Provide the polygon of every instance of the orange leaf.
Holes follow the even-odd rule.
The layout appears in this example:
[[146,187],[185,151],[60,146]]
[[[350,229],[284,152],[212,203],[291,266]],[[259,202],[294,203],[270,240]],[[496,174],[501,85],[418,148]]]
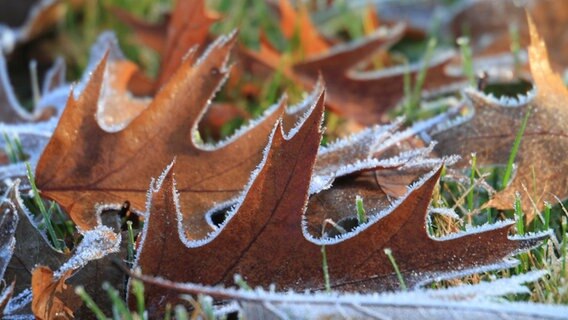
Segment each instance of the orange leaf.
[[60,319],[73,319],[73,310],[79,307],[82,303],[81,299],[74,292],[73,288],[64,283],[72,275],[72,269],[64,274],[58,279],[53,279],[53,273],[50,268],[43,266],[37,266],[32,273],[32,292],[33,296],[32,305],[32,310],[37,319],[43,320]]

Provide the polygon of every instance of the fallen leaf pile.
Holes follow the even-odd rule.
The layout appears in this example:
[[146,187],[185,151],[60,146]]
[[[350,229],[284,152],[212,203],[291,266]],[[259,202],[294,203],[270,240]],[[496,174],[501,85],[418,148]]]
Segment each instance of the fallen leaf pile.
[[[0,204],[0,278],[5,283],[0,294],[0,313],[6,319],[91,319],[95,306],[117,318],[125,317],[123,307],[139,311],[141,319],[170,317],[173,305],[186,305],[198,317],[238,315],[250,319],[279,318],[465,318],[559,319],[568,314],[567,307],[529,303],[497,301],[497,297],[530,292],[521,283],[540,281],[546,272],[534,271],[485,283],[482,272],[508,269],[526,264],[531,251],[550,239],[559,243],[553,230],[523,233],[518,216],[531,221],[549,203],[568,198],[564,155],[566,87],[550,63],[546,46],[538,32],[541,15],[535,24],[528,14],[530,78],[533,89],[515,98],[495,97],[478,88],[465,87],[462,74],[451,70],[466,64],[453,49],[409,65],[399,64],[392,48],[413,37],[425,40],[423,32],[401,21],[384,22],[369,8],[364,37],[347,40],[320,32],[307,3],[296,7],[287,0],[269,2],[285,42],[298,47],[284,52],[260,29],[260,52],[240,45],[238,31],[217,36],[211,27],[227,18],[209,8],[203,0],[179,0],[160,23],[150,23],[119,7],[106,8],[134,32],[135,38],[161,55],[156,77],[151,77],[122,51],[116,34],[103,32],[91,48],[89,62],[76,84],[67,83],[65,61],[59,59],[44,77],[41,94],[30,109],[21,105],[11,84],[5,59],[0,55],[0,127],[3,131],[0,171],[2,196]],[[463,171],[472,167],[472,153],[478,166],[505,166],[515,143],[520,139],[511,181],[481,206],[501,210],[496,222],[472,225],[457,213],[464,199],[455,200],[452,208],[446,198],[452,176],[467,181],[474,192],[476,173]],[[250,116],[224,93],[224,86],[258,91],[247,76],[268,77],[280,74],[308,92],[299,98],[284,93],[277,102],[227,137],[211,143],[199,128],[205,123],[215,137],[233,118]],[[418,88],[424,114],[430,115],[426,96],[450,102],[446,112],[411,123],[394,115],[407,97],[406,82],[416,83],[425,69],[424,87]],[[326,130],[338,115],[358,123],[339,139],[329,142]],[[423,289],[435,281],[438,287],[466,275],[476,284],[440,289]],[[32,23],[49,24],[48,9],[40,6]],[[520,202],[515,220],[510,218],[516,199]],[[449,23],[456,23],[466,11],[453,15]],[[501,38],[501,28],[485,31]],[[53,228],[67,230],[60,239]],[[526,117],[527,123],[522,136],[518,133]],[[36,35],[30,30],[19,42]],[[61,4],[45,1],[45,6]]]

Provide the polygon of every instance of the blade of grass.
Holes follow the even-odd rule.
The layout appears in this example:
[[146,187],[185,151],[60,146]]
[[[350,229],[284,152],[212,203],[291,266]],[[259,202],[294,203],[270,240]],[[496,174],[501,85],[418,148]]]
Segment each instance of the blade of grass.
[[398,266],[390,248],[385,248],[384,251],[392,265],[394,269],[401,287],[402,291],[407,291],[407,287],[406,285],[403,277]]
[[117,290],[111,286],[108,282],[104,282],[102,287],[107,293],[112,303],[112,308],[115,319],[133,320],[132,314],[127,307],[125,303],[121,298]]
[[33,200],[36,205],[39,209],[45,221],[44,222],[49,236],[56,249],[62,252],[64,247],[60,241],[57,237],[50,218],[46,209],[43,201],[39,195],[39,192],[35,183],[35,179],[30,166],[29,162],[26,162],[27,176],[29,181],[32,188],[33,196]]
[[90,295],[86,292],[82,286],[79,286],[75,288],[75,293],[80,296],[80,297],[86,305],[94,314],[97,320],[107,320],[107,318],[102,311],[94,301]]
[[462,62],[462,67],[463,71],[467,78],[469,82],[472,86],[476,84],[475,74],[473,65],[472,50],[470,45],[470,41],[468,37],[461,37],[457,39],[457,44],[459,45],[461,54]]
[[362,198],[358,195],[356,197],[357,218],[359,224],[363,224],[367,222],[368,221],[366,213],[364,207]]
[[471,157],[471,164],[470,183],[471,189],[467,197],[468,208],[469,212],[473,212],[474,202],[474,192],[475,188],[473,187],[475,183],[476,163],[476,155],[474,152]]
[[527,125],[529,116],[530,116],[530,109],[525,115],[522,121],[521,126],[516,136],[511,152],[509,156],[508,162],[505,173],[503,177],[501,185],[502,189],[506,187],[512,174],[513,167],[514,161],[518,152],[520,145],[521,140]]

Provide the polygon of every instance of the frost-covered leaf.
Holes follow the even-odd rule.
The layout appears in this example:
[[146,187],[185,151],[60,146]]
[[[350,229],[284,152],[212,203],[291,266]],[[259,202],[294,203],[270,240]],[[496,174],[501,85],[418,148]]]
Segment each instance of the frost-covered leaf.
[[67,258],[65,254],[56,250],[50,243],[45,233],[40,231],[37,226],[41,222],[32,215],[23,204],[18,190],[20,181],[16,181],[7,192],[6,201],[11,201],[15,206],[15,210],[19,217],[19,222],[16,231],[16,241],[14,254],[6,271],[6,277],[9,281],[16,280],[15,293],[19,293],[30,287],[31,281],[32,271],[36,264],[40,263],[53,269],[57,269]]
[[13,281],[9,284],[4,279],[4,274],[14,251],[16,242],[15,235],[19,217],[16,212],[14,206],[11,202],[7,201],[0,206],[1,213],[0,220],[0,279],[4,282],[4,286],[0,295],[0,315],[4,315],[4,311],[13,294],[15,284]]
[[[180,218],[185,207],[179,200],[171,166],[151,188],[151,204],[140,242],[136,264],[146,273],[163,276],[180,281],[194,281],[213,284],[232,282],[233,273],[243,271],[247,278],[255,283],[277,282],[283,286],[289,285],[289,276],[292,270],[285,271],[281,259],[294,261],[293,257],[286,257],[289,249],[277,250],[279,243],[288,237],[296,238],[301,237],[301,213],[308,197],[311,174],[316,158],[320,140],[324,106],[322,92],[316,104],[311,105],[305,117],[286,134],[281,120],[274,129],[260,166],[256,169],[239,202],[228,215],[223,226],[203,240],[193,241],[183,234]],[[169,292],[152,287],[146,290],[151,315],[162,311],[168,299],[176,298]],[[296,244],[290,247],[299,250],[297,254],[304,250]],[[155,255],[156,249],[162,253],[158,259]],[[161,237],[162,233],[174,235],[171,237]],[[178,265],[184,265],[184,272],[180,272]],[[208,261],[216,261],[214,269]],[[287,234],[294,226],[296,232]],[[265,254],[272,250],[271,258]],[[258,272],[250,272],[257,267]]]
[[[220,38],[200,60],[190,57],[184,61],[184,65],[144,110],[121,130],[114,132],[105,132],[94,118],[93,114],[101,115],[99,107],[104,88],[105,62],[110,56],[99,65],[78,100],[70,99],[52,139],[43,154],[36,171],[37,183],[44,196],[56,200],[68,210],[72,219],[84,230],[98,226],[97,203],[108,203],[116,207],[129,200],[135,212],[144,212],[147,183],[145,176],[157,176],[164,164],[176,157],[180,176],[180,196],[184,211],[184,227],[190,238],[202,238],[213,229],[205,217],[210,212],[230,206],[244,187],[251,171],[259,162],[272,125],[285,109],[285,100],[267,110],[264,116],[217,145],[203,145],[194,141],[194,131],[211,98],[226,77],[226,61],[233,39]],[[387,126],[373,128],[338,142],[322,153],[314,180],[313,193],[327,186],[337,177],[381,165],[389,165],[372,158],[387,140],[393,144],[412,136],[406,132],[400,134]],[[319,84],[302,104],[289,108],[285,113],[283,126],[287,132],[324,89]],[[226,161],[237,156],[239,161]],[[65,158],[58,154],[65,149]],[[156,134],[148,132],[149,126]]]
[[14,251],[16,242],[15,235],[19,217],[18,216],[14,206],[11,202],[5,201],[0,208],[2,210],[0,220],[0,279],[4,279],[4,274]]
[[568,130],[566,119],[568,115],[568,91],[559,75],[553,72],[549,63],[545,44],[538,34],[533,23],[529,22],[531,29],[531,44],[528,49],[532,76],[534,80],[535,90],[517,98],[496,98],[474,89],[466,89],[464,93],[469,111],[466,116],[451,119],[432,132],[432,138],[438,141],[436,151],[443,155],[458,154],[463,157],[462,166],[469,167],[468,161],[472,153],[476,153],[478,164],[506,164],[526,113],[530,112],[526,128],[524,132],[516,159],[516,172],[511,181],[504,190],[494,195],[489,204],[500,209],[508,209],[513,207],[516,192],[521,193],[523,212],[534,214],[535,209],[542,210],[546,201],[554,203],[556,197],[563,199],[568,196],[568,179],[562,174],[566,169],[565,153],[568,148],[566,137]]
[[[0,50],[3,53],[11,53],[17,46],[32,40],[48,30],[64,17],[66,10],[66,6],[64,2],[60,0],[39,0],[33,1],[33,5],[29,6],[30,1],[20,1],[9,3],[3,3],[3,11],[7,12],[9,16],[8,19],[2,19],[2,23],[0,23]],[[26,18],[22,21],[11,21],[18,20],[25,10]],[[21,14],[13,14],[14,10]],[[8,26],[3,23],[8,21]]]
[[73,318],[73,311],[81,305],[82,301],[75,293],[72,287],[69,286],[64,282],[71,276],[72,270],[69,270],[58,279],[54,279],[53,273],[49,267],[39,266],[33,269],[32,282],[32,291],[33,297],[32,306],[32,310],[37,319],[46,320],[60,318],[69,319]]
[[214,287],[189,283],[174,282],[166,279],[140,275],[135,276],[149,285],[157,286],[174,291],[179,294],[206,295],[231,302],[218,310],[219,316],[237,311],[242,318],[251,319],[391,319],[395,320],[420,319],[520,319],[528,320],[545,319],[566,319],[568,308],[564,306],[547,305],[521,302],[508,302],[498,298],[503,295],[525,293],[529,290],[522,283],[535,281],[542,276],[542,272],[532,272],[507,279],[501,279],[490,282],[484,282],[474,285],[464,285],[453,288],[434,290],[415,290],[404,292],[373,294],[333,293],[304,293],[267,291],[260,288],[253,290],[239,290],[218,286]]
[[[251,286],[269,286],[272,282],[280,289],[323,289],[321,246],[325,244],[332,288],[338,289],[372,291],[398,288],[398,280],[383,249],[391,248],[407,284],[414,287],[434,278],[447,278],[469,273],[511,266],[516,263],[505,258],[514,253],[536,246],[544,236],[538,235],[512,240],[507,237],[512,221],[486,226],[434,240],[427,233],[427,211],[431,196],[441,170],[430,173],[387,209],[372,214],[369,222],[337,238],[323,239],[314,237],[305,230],[304,213],[320,135],[320,125],[323,102],[321,97],[303,121],[287,135],[282,130],[281,125],[277,126],[259,168],[254,172],[241,200],[230,210],[224,223],[205,239],[197,241],[187,238],[183,231],[182,220],[184,206],[179,200],[172,167],[168,168],[156,183],[151,186],[147,220],[142,233],[136,264],[146,274],[163,277],[174,281],[203,283],[208,285],[231,284],[235,273],[241,274]],[[175,292],[148,286],[147,298],[151,314],[162,312],[168,299],[175,299]],[[489,248],[486,243],[495,243]]]
[[[112,260],[118,258],[123,259],[125,255],[125,246],[120,248],[122,238],[120,234],[116,234],[108,227],[102,226],[84,233],[81,241],[72,252],[62,252],[55,250],[48,240],[46,234],[38,229],[38,224],[42,221],[37,221],[24,205],[18,191],[19,181],[17,181],[9,190],[4,203],[13,203],[19,220],[16,230],[16,240],[14,253],[6,271],[5,278],[15,282],[14,293],[25,296],[30,295],[29,290],[32,283],[32,273],[34,268],[40,264],[52,270],[56,270],[54,276],[54,282],[64,276],[68,278],[67,282],[72,285],[77,284],[83,285],[89,294],[98,293],[94,297],[105,309],[109,307],[106,295],[100,294],[102,280],[111,280],[117,284],[124,283],[123,275],[120,271],[112,267]],[[78,314],[82,314],[88,311],[81,309]],[[30,300],[25,300],[24,305],[29,304]],[[44,289],[50,285],[44,283]]]
[[34,113],[30,113],[24,109],[17,99],[9,79],[8,71],[5,59],[1,53],[0,55],[0,122],[9,123],[18,123],[29,122],[44,121],[52,117],[55,112],[53,108],[38,109]]
[[[228,70],[226,62],[235,37],[233,36],[218,39],[200,59],[189,57],[145,110],[122,130],[114,133],[103,131],[95,119],[105,67],[105,60],[98,66],[78,100],[70,99],[58,125],[36,169],[37,184],[42,191],[42,195],[57,201],[66,209],[75,223],[82,229],[94,228],[99,223],[95,205],[99,203],[108,203],[117,207],[129,199],[134,211],[143,213],[146,199],[147,177],[157,176],[164,166],[175,157],[183,177],[180,181],[181,202],[196,217],[189,224],[197,227],[188,231],[195,235],[202,235],[203,214],[214,203],[222,203],[236,196],[246,183],[249,173],[258,163],[272,126],[284,108],[282,103],[271,107],[261,119],[217,145],[201,145],[194,141],[194,130],[210,100],[226,77]],[[59,155],[65,149],[65,158]]]
[[[117,131],[122,129],[126,126],[144,110],[150,105],[157,89],[153,80],[143,76],[141,71],[135,63],[127,59],[120,48],[115,34],[111,32],[103,32],[91,48],[91,52],[88,66],[81,81],[77,86],[80,93],[88,82],[91,74],[108,50],[108,57],[106,63],[106,68],[102,82],[100,95],[98,101],[97,117],[101,126],[108,131]],[[199,122],[200,127],[205,127],[213,133],[219,132],[221,127],[229,121],[237,117],[247,118],[247,114],[232,104],[212,102]],[[195,58],[195,48],[189,48],[186,54]],[[176,68],[182,63],[181,57]],[[143,92],[143,96],[136,95]]]

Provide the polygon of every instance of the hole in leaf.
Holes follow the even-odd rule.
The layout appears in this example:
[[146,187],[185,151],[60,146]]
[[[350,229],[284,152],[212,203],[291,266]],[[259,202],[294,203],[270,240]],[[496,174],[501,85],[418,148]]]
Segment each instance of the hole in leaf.
[[210,220],[212,224],[216,227],[220,227],[223,224],[227,217],[228,213],[232,206],[228,206],[228,207],[220,209],[211,213],[210,216]]
[[518,80],[520,81],[509,83],[488,83],[484,89],[484,93],[488,94],[492,94],[497,97],[515,97],[520,94],[524,95],[528,92],[533,89],[533,85],[529,82],[524,80]]
[[[345,230],[345,232],[350,232],[356,228],[359,224],[357,217],[353,216],[351,217],[346,217],[342,219],[337,222],[337,225]],[[336,228],[332,226],[329,226],[326,231],[327,231],[328,237],[332,238],[338,236],[342,234],[342,232]]]

